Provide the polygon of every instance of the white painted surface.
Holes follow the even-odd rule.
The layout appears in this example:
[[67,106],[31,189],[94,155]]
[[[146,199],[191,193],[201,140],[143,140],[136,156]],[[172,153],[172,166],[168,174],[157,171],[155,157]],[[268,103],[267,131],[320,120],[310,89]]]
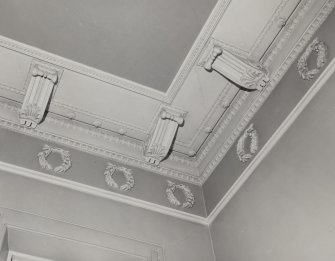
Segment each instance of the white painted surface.
[[[288,260],[320,260],[325,261],[332,260],[335,254],[334,250],[335,236],[333,229],[333,221],[335,217],[335,209],[333,205],[335,198],[334,188],[335,180],[333,173],[334,165],[333,155],[335,146],[333,136],[335,125],[333,120],[334,110],[333,101],[335,97],[334,86],[335,74],[329,77],[334,70],[334,60],[332,69],[325,73],[326,77],[317,82],[316,86],[302,102],[303,106],[297,109],[294,116],[287,121],[284,129],[279,130],[279,133],[291,126],[258,167],[253,170],[253,174],[212,223],[211,229],[213,237],[214,247],[217,260],[258,260]],[[295,122],[291,123],[312,97],[316,95],[302,112]]]
[[[155,244],[163,247],[165,261],[181,261],[188,260],[201,261],[206,260],[213,261],[209,231],[207,226],[202,225],[131,206],[108,199],[104,199],[62,187],[1,171],[0,176],[0,206],[63,222],[103,232],[121,236],[122,237]],[[38,222],[34,225],[41,228],[43,224]],[[65,232],[71,233],[71,230],[65,230]],[[94,240],[94,236],[90,239]]]

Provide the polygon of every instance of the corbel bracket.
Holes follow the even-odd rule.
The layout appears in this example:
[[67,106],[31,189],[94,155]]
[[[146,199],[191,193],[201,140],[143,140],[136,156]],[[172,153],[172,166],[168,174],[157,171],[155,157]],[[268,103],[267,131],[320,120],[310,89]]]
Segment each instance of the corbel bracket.
[[21,109],[20,108],[19,116],[20,124],[30,128],[35,128],[42,120],[47,108],[49,102],[53,93],[54,88],[59,80],[60,74],[60,70],[46,64],[33,63],[29,76],[29,78],[27,81],[28,85]]
[[186,113],[176,109],[169,107],[162,107],[155,129],[148,141],[146,147],[144,151],[145,161],[150,164],[157,165],[167,156],[170,149],[173,144],[174,138],[179,127],[183,124]]
[[236,56],[223,48],[220,44],[214,43],[209,46],[209,50],[205,56],[200,63],[208,72],[214,70],[216,71],[236,84],[246,89],[251,90],[257,90],[261,91],[265,87],[269,80],[268,74],[266,69],[259,64],[255,63],[243,58]]

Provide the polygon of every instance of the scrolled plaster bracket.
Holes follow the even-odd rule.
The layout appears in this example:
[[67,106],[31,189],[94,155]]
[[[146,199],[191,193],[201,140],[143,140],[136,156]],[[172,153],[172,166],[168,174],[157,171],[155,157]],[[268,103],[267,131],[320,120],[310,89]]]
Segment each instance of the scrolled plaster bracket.
[[147,143],[144,149],[144,153],[145,161],[150,164],[158,166],[162,160],[166,158],[173,144],[174,138],[179,127],[183,124],[186,113],[171,107],[166,106],[161,109],[156,126]]
[[33,62],[31,68],[28,78],[26,82],[27,84],[25,96],[23,101],[22,106],[19,112],[19,118],[20,124],[26,127],[31,128],[36,128],[37,125],[40,124],[46,112],[48,104],[53,94],[55,87],[58,83],[61,75],[61,70],[50,65],[45,63]]
[[233,54],[226,50],[216,41],[215,41],[209,45],[207,51],[201,60],[199,64],[200,66],[204,67],[205,70],[210,71],[214,70],[236,84],[248,90],[256,90],[260,91],[266,86],[269,81],[268,71],[261,65],[244,58],[239,57]]

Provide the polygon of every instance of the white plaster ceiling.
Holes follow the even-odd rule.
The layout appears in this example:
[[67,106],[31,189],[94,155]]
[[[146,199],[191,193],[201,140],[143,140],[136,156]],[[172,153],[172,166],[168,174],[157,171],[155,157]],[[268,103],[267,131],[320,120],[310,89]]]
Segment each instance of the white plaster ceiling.
[[215,4],[217,0],[168,0],[130,0],[98,0],[94,1],[86,0],[59,0],[55,1],[33,0],[26,1],[14,0],[0,0],[0,34],[47,51],[142,84],[161,91],[166,91],[174,77]]
[[[0,0],[0,39],[0,96],[6,98],[12,109],[3,111],[1,116],[18,122],[16,108],[20,108],[25,92],[25,84],[32,62],[38,60],[58,66],[63,72],[51,102],[46,119],[33,134],[37,136],[52,137],[57,141],[160,173],[196,183],[203,183],[229,147],[268,95],[267,90],[247,92],[242,90],[215,71],[208,72],[199,64],[214,42],[218,43],[231,53],[241,58],[260,63],[268,70],[271,82],[275,84],[279,77],[276,72],[287,55],[325,1],[311,0],[219,0],[214,8],[214,1],[93,1],[32,1]],[[158,115],[162,106],[171,106],[186,112],[185,122],[178,130],[170,156],[157,167],[147,165],[143,159],[143,151],[149,136],[154,130]],[[94,127],[96,122],[100,122],[98,128]]]

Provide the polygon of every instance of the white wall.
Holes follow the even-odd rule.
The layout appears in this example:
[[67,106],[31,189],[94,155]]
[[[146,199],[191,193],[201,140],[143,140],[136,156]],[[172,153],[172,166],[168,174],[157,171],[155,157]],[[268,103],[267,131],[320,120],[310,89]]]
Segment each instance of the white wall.
[[30,213],[82,226],[117,235],[159,245],[164,249],[165,260],[170,261],[184,261],[188,260],[197,261],[209,261],[213,260],[210,236],[208,227],[134,207],[86,194],[27,178],[4,172],[0,172],[0,207],[8,208]]
[[[302,80],[297,71],[297,64],[295,60],[291,66],[279,83],[251,121],[259,133],[259,148],[262,148],[264,145],[312,85],[317,77],[310,81]],[[236,141],[208,179],[203,186],[207,213],[210,213],[239,177],[244,170],[248,166],[248,162],[241,163],[236,154]],[[328,48],[328,62],[335,56],[335,33],[333,33],[335,22],[335,14],[333,11],[311,39],[311,42],[316,36],[321,41],[325,42]],[[314,55],[311,55],[310,66],[314,67],[313,59]],[[326,66],[321,69],[321,71],[325,69]]]
[[327,261],[334,260],[335,252],[335,162],[334,158],[335,152],[335,118],[335,108],[334,104],[335,96],[335,74],[330,79],[257,168],[240,190],[227,205],[212,224],[211,229],[217,261],[293,261],[316,261]]

